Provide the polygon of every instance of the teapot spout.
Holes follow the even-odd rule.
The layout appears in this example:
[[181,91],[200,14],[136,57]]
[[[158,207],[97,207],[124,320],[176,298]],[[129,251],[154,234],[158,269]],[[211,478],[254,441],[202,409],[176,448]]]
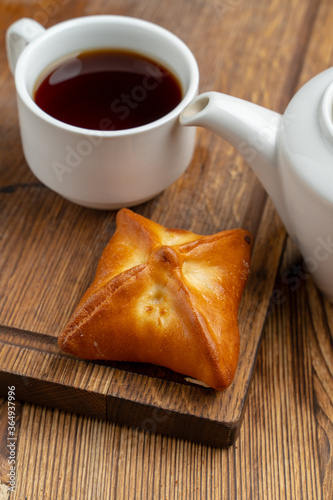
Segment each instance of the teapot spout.
[[237,149],[251,167],[271,198],[288,232],[290,232],[290,224],[282,188],[282,181],[278,164],[277,143],[278,131],[282,121],[282,115],[252,103],[230,96],[216,92],[207,92],[200,95],[186,107],[180,116],[180,124],[185,125],[191,125],[205,127],[218,134]]

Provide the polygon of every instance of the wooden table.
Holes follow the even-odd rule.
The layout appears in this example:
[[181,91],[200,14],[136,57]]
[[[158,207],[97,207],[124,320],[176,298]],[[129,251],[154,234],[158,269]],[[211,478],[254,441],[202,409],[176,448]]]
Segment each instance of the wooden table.
[[[256,328],[263,328],[260,349],[251,382],[238,439],[229,448],[218,448],[66,411],[26,402],[15,402],[15,438],[16,482],[15,493],[9,493],[8,406],[7,399],[0,399],[0,499],[20,500],[63,499],[168,499],[331,499],[333,495],[333,409],[333,352],[332,348],[333,306],[323,299],[310,278],[301,271],[299,253],[285,233],[282,225],[263,189],[243,159],[221,139],[206,131],[200,130],[194,159],[185,175],[158,197],[138,208],[140,212],[166,225],[171,221],[187,229],[215,232],[225,226],[245,225],[253,231],[257,240],[266,241],[268,229],[265,222],[274,227],[274,245],[263,254],[269,265],[259,261],[260,252],[256,249],[253,269],[263,284],[261,299],[264,308],[257,309]],[[68,18],[94,14],[118,14],[134,16],[155,22],[173,31],[189,45],[197,58],[201,75],[200,91],[218,90],[282,112],[297,89],[310,78],[333,64],[333,5],[331,0],[249,0],[178,0],[139,2],[124,0],[103,2],[96,0],[72,2],[68,0],[4,0],[0,6],[1,44],[4,48],[5,29],[19,17],[31,17],[47,27]],[[38,210],[55,203],[58,219],[47,219],[44,229],[49,236],[66,209],[85,219],[88,228],[97,222],[104,231],[102,240],[92,242],[92,251],[98,255],[108,234],[107,223],[114,220],[112,214],[82,210],[71,207],[41,185],[29,171],[21,151],[13,80],[8,70],[3,47],[0,63],[0,113],[1,117],[0,204],[3,225],[0,229],[0,238],[8,238],[8,232],[23,231],[33,223],[30,219],[44,220]],[[24,272],[20,287],[2,270],[6,288],[0,291],[1,303],[6,304],[6,297],[11,299],[1,313],[9,325],[39,331],[43,321],[56,337],[55,323],[50,323],[48,309],[40,311],[35,291],[24,288]],[[21,210],[20,203],[24,198],[31,197],[31,211],[20,216],[19,227],[10,227],[11,218]],[[8,266],[0,260],[0,269],[15,269],[15,245],[6,255]],[[93,271],[91,267],[79,275],[81,289],[86,285]],[[23,298],[27,296],[36,309],[22,314]],[[222,194],[225,185],[231,190],[227,205]],[[194,204],[193,189],[200,184],[204,197],[198,192]],[[21,290],[21,297],[13,297],[13,291]],[[33,243],[28,257],[33,260]],[[20,270],[12,273],[16,280]],[[258,207],[263,215],[259,222]],[[242,187],[233,193],[233,186]]]

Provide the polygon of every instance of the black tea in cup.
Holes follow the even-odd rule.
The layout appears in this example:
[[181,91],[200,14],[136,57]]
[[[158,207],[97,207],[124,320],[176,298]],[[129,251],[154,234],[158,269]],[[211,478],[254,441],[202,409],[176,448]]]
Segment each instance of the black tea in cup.
[[180,102],[182,98],[181,86],[176,77],[167,69],[160,64],[140,54],[130,51],[111,49],[104,49],[84,52],[68,57],[53,67],[39,78],[34,93],[34,100],[39,107],[51,116],[65,123],[86,129],[99,130],[124,130],[148,124],[164,116],[174,109]]

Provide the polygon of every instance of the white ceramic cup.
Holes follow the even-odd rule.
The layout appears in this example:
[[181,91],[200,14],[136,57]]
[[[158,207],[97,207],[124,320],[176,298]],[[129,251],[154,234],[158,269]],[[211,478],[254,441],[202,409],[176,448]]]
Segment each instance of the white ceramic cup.
[[[6,33],[7,55],[10,67],[15,77],[20,128],[24,156],[31,170],[39,180],[51,189],[71,201],[92,208],[111,209],[135,205],[154,197],[177,179],[186,169],[192,158],[195,141],[195,128],[182,127],[179,123],[179,115],[198,93],[199,75],[197,64],[191,51],[178,37],[161,27],[146,21],[129,17],[101,15],[78,18],[60,23],[46,30],[32,19],[23,18],[11,25]],[[183,92],[183,98],[177,107],[163,117],[146,125],[126,130],[89,130],[66,124],[45,113],[33,100],[33,90],[38,77],[53,63],[75,52],[101,48],[119,48],[138,52],[160,63],[167,68],[179,79]]]

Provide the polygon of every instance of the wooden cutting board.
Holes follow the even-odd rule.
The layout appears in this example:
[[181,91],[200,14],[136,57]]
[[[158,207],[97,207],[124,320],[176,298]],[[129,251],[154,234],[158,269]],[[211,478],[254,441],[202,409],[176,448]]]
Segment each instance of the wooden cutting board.
[[[28,169],[21,150],[13,81],[5,61],[0,59],[0,120],[1,126],[0,171],[0,395],[7,396],[7,386],[15,385],[17,398],[28,401],[139,427],[149,432],[159,432],[216,446],[229,446],[237,438],[259,346],[265,316],[283,299],[273,289],[279,261],[285,241],[285,232],[280,220],[260,183],[240,156],[220,138],[208,131],[198,130],[196,151],[192,163],[181,178],[155,199],[133,209],[139,213],[167,227],[178,227],[202,234],[212,234],[225,229],[242,227],[253,232],[254,242],[250,276],[239,310],[241,341],[239,364],[232,385],[223,393],[196,387],[185,381],[183,377],[160,367],[127,363],[104,364],[81,361],[62,354],[57,345],[57,337],[93,278],[100,255],[115,230],[115,212],[92,210],[74,205],[55,194],[41,184]],[[219,19],[210,17],[210,32],[199,40],[192,32],[190,24],[165,26],[172,29],[188,43],[198,59],[201,75],[201,90],[219,90],[272,107],[281,107],[290,89],[278,80],[280,51],[276,48],[276,64],[266,72],[261,68],[259,59],[251,61],[251,70],[240,79],[237,75],[237,67],[227,55],[241,47],[237,57],[250,57],[252,46],[243,43],[247,35],[253,41],[249,32],[240,39],[236,33],[226,31],[221,53],[220,26]],[[276,102],[270,102],[267,93],[248,95],[248,89],[253,89],[260,79],[259,89],[269,87]],[[203,32],[208,21],[203,14],[197,21],[197,32]],[[290,60],[290,66],[285,68],[284,77],[289,83],[294,70]],[[224,66],[211,63],[224,57]]]
[[[75,206],[54,194],[34,180],[18,183],[9,178],[2,186],[1,235],[0,246],[1,264],[0,287],[0,389],[1,395],[6,396],[8,386],[16,386],[16,398],[140,427],[151,432],[160,432],[217,446],[226,446],[233,443],[238,433],[259,345],[264,320],[284,239],[284,232],[271,204],[262,195],[261,188],[254,185],[249,194],[249,211],[256,196],[261,196],[262,201],[242,225],[253,230],[255,238],[250,278],[240,307],[241,352],[238,368],[232,385],[223,393],[192,386],[179,375],[160,367],[130,363],[97,363],[81,361],[62,354],[57,345],[57,336],[93,277],[100,254],[115,229],[115,212],[99,212]],[[213,229],[208,223],[205,207],[194,215],[192,202],[185,201],[189,209],[184,220],[185,195],[190,198],[191,191],[182,185],[191,175],[191,167],[185,177],[158,198],[137,208],[138,213],[150,216],[158,222],[193,230],[201,226],[202,232]],[[223,219],[215,215],[216,224],[223,229]],[[182,208],[172,209],[179,201],[183,202]]]

